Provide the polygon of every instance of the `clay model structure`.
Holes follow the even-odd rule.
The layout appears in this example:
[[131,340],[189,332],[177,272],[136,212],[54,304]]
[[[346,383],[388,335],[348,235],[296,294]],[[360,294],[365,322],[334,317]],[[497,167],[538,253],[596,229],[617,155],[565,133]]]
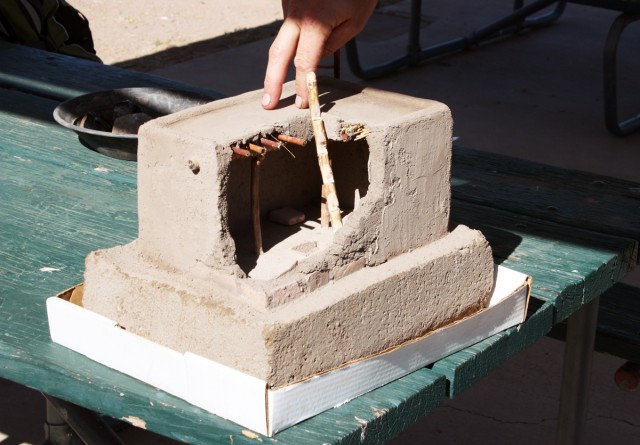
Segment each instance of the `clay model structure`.
[[[320,115],[293,106],[294,84],[286,84],[281,107],[268,112],[261,108],[261,90],[186,110],[145,123],[139,131],[138,162],[139,237],[129,244],[91,253],[87,258],[82,306],[112,319],[127,330],[180,352],[191,352],[267,381],[270,387],[279,388],[380,353],[481,311],[488,303],[495,275],[490,247],[480,232],[461,226],[449,229],[452,120],[449,109],[441,103],[358,86],[329,79],[320,79]],[[316,132],[323,126],[325,141]]]

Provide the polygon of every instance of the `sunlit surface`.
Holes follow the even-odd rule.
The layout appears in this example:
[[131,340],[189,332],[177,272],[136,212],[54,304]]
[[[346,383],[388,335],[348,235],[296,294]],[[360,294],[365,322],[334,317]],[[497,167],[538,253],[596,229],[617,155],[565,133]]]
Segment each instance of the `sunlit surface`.
[[[5,442],[5,440],[10,439],[10,436],[0,431],[0,444],[6,443]],[[17,445],[34,445],[28,442],[21,442]],[[15,442],[10,442],[13,443],[17,443]]]

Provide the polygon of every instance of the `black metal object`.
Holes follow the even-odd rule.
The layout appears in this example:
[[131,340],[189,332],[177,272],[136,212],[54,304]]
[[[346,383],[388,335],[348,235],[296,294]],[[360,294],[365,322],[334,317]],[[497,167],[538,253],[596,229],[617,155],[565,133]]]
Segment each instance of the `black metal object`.
[[39,445],[83,445],[83,443],[77,435],[73,431],[69,425],[68,425],[49,401],[45,399],[46,403],[46,421],[44,426],[45,428],[45,440]]
[[[347,59],[352,72],[357,76],[365,80],[377,78],[392,73],[403,67],[414,66],[434,58],[479,45],[484,42],[516,33],[528,29],[536,28],[548,25],[559,18],[565,10],[566,0],[538,0],[526,5],[523,0],[514,0],[514,7],[511,13],[484,27],[473,31],[463,36],[423,48],[420,42],[421,0],[412,0],[411,5],[409,36],[406,54],[390,61],[366,69],[361,66],[356,40],[352,40],[346,44]],[[555,8],[550,12],[537,16],[532,16],[555,3]]]
[[599,298],[596,298],[569,317],[563,364],[563,370],[560,399],[560,404],[556,434],[556,444],[561,445],[570,444],[577,445],[584,444],[585,428],[590,390],[589,389],[592,373],[592,366],[594,351],[594,343],[598,314]]
[[610,354],[633,361],[640,361],[640,332],[637,327],[640,316],[640,289],[623,283],[617,283],[596,300],[590,302],[570,317],[567,322],[556,324],[547,335],[553,338],[566,341],[561,391],[560,408],[556,433],[556,444],[580,444],[584,439],[584,427],[587,409],[593,350]]
[[120,439],[98,414],[87,409],[43,393],[47,403],[47,423],[45,427],[46,438],[45,445],[75,445],[81,443],[93,445],[125,445]]
[[[616,356],[629,361],[640,363],[640,314],[640,288],[617,282],[600,297],[600,301],[595,343],[594,347],[596,351]],[[566,341],[567,331],[567,324],[563,322],[555,325],[547,335],[552,338],[562,341]]]
[[[514,0],[513,12],[485,27],[471,32],[466,35],[425,48],[420,47],[420,34],[421,0],[412,0],[411,7],[409,38],[406,54],[385,63],[364,69],[360,62],[356,40],[352,40],[346,44],[347,59],[353,74],[365,80],[369,80],[390,74],[403,67],[414,66],[434,58],[472,47],[493,39],[516,33],[523,30],[549,25],[560,17],[564,11],[567,2],[620,11],[624,11],[615,20],[609,30],[603,53],[604,89],[604,115],[606,128],[613,134],[619,136],[628,135],[640,129],[640,114],[622,121],[618,117],[617,55],[618,45],[624,29],[630,24],[640,19],[640,0],[537,0],[525,6],[524,0]],[[555,3],[553,10],[545,14],[531,16]]]
[[137,160],[137,134],[115,134],[110,131],[101,131],[97,129],[85,128],[79,124],[80,120],[89,113],[113,112],[113,108],[123,103],[130,103],[153,119],[195,106],[210,102],[216,99],[194,92],[160,88],[124,88],[91,93],[73,98],[60,104],[54,111],[54,118],[60,124],[76,132],[82,143],[101,153],[118,159],[129,160]]
[[640,114],[622,121],[619,120],[618,113],[617,59],[617,53],[619,42],[623,32],[628,25],[639,20],[640,20],[640,12],[623,12],[614,21],[609,30],[605,43],[603,55],[604,104],[605,122],[607,129],[612,133],[618,136],[624,136],[632,133],[640,128]]

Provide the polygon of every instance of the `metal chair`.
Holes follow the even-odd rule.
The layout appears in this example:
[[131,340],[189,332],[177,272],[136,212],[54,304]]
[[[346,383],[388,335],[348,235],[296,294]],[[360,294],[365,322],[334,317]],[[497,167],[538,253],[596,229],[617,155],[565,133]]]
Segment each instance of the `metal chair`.
[[[558,19],[564,12],[567,0],[537,0],[525,5],[523,0],[514,0],[513,9],[511,13],[484,27],[473,31],[463,36],[422,48],[420,41],[421,0],[411,0],[411,8],[408,44],[406,54],[381,64],[366,68],[361,66],[356,39],[352,40],[345,45],[347,58],[350,68],[355,75],[365,80],[369,80],[390,74],[402,68],[415,66],[435,58],[473,47],[492,40],[517,33],[529,29],[533,29],[549,25]],[[624,136],[632,133],[640,129],[640,114],[620,121],[618,115],[617,53],[620,39],[625,28],[630,24],[640,19],[640,0],[568,0],[574,3],[620,11],[623,11],[614,21],[610,28],[603,51],[604,117],[606,127],[613,135]],[[553,11],[537,15],[540,11],[554,5]]]

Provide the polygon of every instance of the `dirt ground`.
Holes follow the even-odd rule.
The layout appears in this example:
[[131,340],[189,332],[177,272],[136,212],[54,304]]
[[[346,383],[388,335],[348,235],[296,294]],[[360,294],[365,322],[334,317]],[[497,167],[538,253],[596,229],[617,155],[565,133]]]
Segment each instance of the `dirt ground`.
[[276,0],[186,0],[175,1],[167,0],[141,1],[121,0],[69,0],[70,4],[81,11],[89,20],[97,53],[104,63],[145,71],[184,61],[206,54],[267,37],[276,33],[282,18],[280,2]]

